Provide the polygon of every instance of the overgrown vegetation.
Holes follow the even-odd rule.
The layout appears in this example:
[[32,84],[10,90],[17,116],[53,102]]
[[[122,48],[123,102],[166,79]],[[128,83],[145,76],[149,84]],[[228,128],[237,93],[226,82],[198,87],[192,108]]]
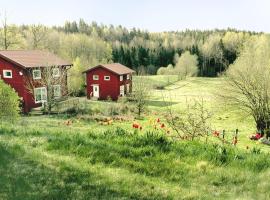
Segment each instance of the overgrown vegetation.
[[[1,160],[0,169],[1,175],[0,180],[0,197],[11,199],[21,198],[30,199],[42,198],[51,199],[55,198],[68,199],[88,199],[117,199],[121,198],[146,199],[176,199],[180,198],[197,199],[203,198],[210,199],[222,199],[245,198],[247,195],[252,198],[269,198],[269,184],[265,179],[270,165],[268,155],[264,153],[257,154],[251,149],[246,151],[214,144],[204,144],[194,141],[173,142],[165,136],[150,131],[144,134],[138,134],[119,128],[103,131],[99,131],[88,129],[81,129],[78,134],[76,126],[67,131],[56,121],[48,118],[51,127],[35,129],[38,124],[24,126],[18,125],[12,128],[3,125],[0,129],[0,156]],[[256,186],[264,183],[264,187]],[[230,190],[233,185],[234,190]]]
[[20,107],[19,108],[20,103],[19,98],[17,94],[10,86],[6,84],[0,79],[0,122],[1,120],[0,124],[3,121],[12,121],[19,117]]

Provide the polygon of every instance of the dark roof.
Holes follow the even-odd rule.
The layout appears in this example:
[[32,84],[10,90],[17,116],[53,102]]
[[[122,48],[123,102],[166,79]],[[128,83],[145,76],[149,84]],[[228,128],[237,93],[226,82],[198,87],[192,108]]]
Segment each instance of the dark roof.
[[72,66],[72,64],[58,57],[54,54],[47,51],[35,50],[4,50],[0,51],[0,57],[16,64],[22,67],[27,68],[41,67],[52,66]]
[[102,67],[110,71],[119,75],[127,74],[132,73],[136,72],[135,71],[119,63],[114,63],[110,64],[104,64],[98,65],[87,70],[82,73],[86,73],[93,70],[94,69],[99,68],[97,67]]

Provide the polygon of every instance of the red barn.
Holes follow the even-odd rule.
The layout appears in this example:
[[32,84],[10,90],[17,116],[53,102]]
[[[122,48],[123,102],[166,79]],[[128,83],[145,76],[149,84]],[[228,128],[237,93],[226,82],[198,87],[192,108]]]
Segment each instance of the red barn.
[[4,82],[14,88],[21,100],[23,107],[23,111],[27,113],[33,108],[40,107],[43,102],[46,102],[47,98],[47,87],[42,80],[44,76],[44,68],[48,67],[52,67],[52,75],[54,79],[53,84],[54,97],[59,97],[67,93],[67,80],[64,84],[58,85],[59,79],[66,79],[66,73],[62,73],[67,70],[72,64],[66,61],[65,61],[51,53],[45,51],[33,50],[19,50],[11,51],[5,50],[7,51],[0,51],[0,79],[3,79]]
[[97,99],[104,100],[110,98],[113,100],[117,100],[119,96],[124,96],[132,91],[132,75],[135,71],[121,64],[117,63],[111,63],[113,64],[108,64],[100,65],[96,66],[85,71],[86,75],[87,93],[87,97],[89,98],[93,97]]

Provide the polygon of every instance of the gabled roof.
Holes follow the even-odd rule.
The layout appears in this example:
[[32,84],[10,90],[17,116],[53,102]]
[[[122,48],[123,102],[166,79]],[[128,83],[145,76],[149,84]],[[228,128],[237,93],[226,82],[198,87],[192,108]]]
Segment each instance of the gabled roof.
[[20,67],[27,68],[43,67],[50,66],[72,66],[72,63],[66,61],[60,58],[54,54],[47,51],[35,50],[4,50],[0,51],[0,57],[4,59],[20,66]]
[[110,64],[104,64],[98,65],[87,70],[82,73],[86,73],[95,69],[99,67],[102,67],[116,74],[120,75],[134,73],[135,71],[119,63],[114,63]]

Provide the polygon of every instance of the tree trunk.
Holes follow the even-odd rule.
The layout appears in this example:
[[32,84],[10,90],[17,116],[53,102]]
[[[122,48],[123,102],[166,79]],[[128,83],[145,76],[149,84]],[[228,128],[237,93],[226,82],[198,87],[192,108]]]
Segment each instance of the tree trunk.
[[256,127],[258,132],[262,134],[262,136],[266,135],[267,139],[270,135],[269,128],[270,122],[266,122],[266,121],[262,119],[258,119],[257,121],[256,119]]

